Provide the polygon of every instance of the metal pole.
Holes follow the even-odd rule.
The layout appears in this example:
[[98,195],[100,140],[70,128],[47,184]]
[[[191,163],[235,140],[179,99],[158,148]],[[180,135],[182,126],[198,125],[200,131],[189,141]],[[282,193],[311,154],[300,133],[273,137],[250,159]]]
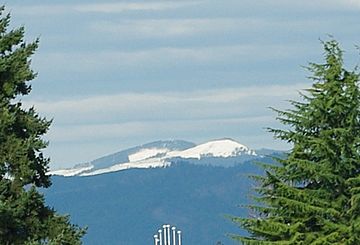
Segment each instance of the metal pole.
[[158,245],[158,240],[159,242],[158,235],[154,235],[154,244],[157,245]]
[[177,231],[178,235],[178,245],[181,245],[181,231]]
[[159,245],[163,245],[162,240],[162,230],[160,230],[162,229],[158,230],[159,236]]
[[167,228],[167,237],[168,241],[167,245],[170,245],[171,239],[170,229],[170,225],[168,223]]
[[172,231],[173,241],[173,245],[176,245],[176,230],[175,232],[176,228],[177,227],[172,227]]
[[163,229],[164,241],[164,245],[168,245],[167,236],[167,228],[166,230],[167,226],[165,225],[163,225]]

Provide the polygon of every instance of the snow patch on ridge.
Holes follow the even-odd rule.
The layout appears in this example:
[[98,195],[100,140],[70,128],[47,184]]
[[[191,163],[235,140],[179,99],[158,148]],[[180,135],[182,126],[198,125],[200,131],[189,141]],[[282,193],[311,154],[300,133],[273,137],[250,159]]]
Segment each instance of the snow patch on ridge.
[[165,148],[149,148],[145,149],[142,149],[139,151],[135,153],[128,156],[129,162],[135,162],[142,161],[147,159],[156,157],[160,157],[164,156],[168,151],[169,153],[169,149]]
[[82,176],[91,176],[96,175],[113,172],[129,169],[138,168],[151,168],[162,167],[166,167],[170,165],[171,164],[160,159],[153,159],[137,162],[122,163],[114,165],[110,167],[102,169],[100,169],[90,172],[85,172],[78,175]]
[[85,166],[77,167],[73,168],[65,169],[56,170],[48,172],[48,175],[57,175],[69,177],[67,176],[73,176],[78,175],[84,172],[92,170],[94,166],[92,165],[87,165]]

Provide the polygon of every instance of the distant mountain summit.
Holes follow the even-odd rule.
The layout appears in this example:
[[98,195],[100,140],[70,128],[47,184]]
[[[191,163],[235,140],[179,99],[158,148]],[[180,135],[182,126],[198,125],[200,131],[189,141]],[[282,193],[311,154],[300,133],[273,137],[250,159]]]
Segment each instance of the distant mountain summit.
[[146,168],[167,167],[174,163],[185,162],[195,164],[203,164],[227,167],[254,158],[262,157],[257,155],[255,151],[250,149],[246,146],[241,144],[233,139],[225,138],[210,141],[202,144],[196,145],[194,143],[180,140],[164,141],[157,141],[127,149],[110,155],[99,158],[86,164],[77,165],[73,168],[52,171],[48,174],[55,175],[72,176],[78,175],[83,176],[95,175],[135,168]]
[[206,157],[221,157],[225,158],[230,157],[234,157],[244,155],[251,155],[256,156],[255,151],[251,150],[247,147],[231,139],[218,139],[220,140],[215,140],[204,143],[182,151],[173,151],[168,153],[166,157],[174,157],[189,158],[200,159]]
[[164,141],[157,141],[130,148],[125,150],[114,153],[91,161],[90,164],[94,166],[94,169],[98,169],[105,168],[109,167],[115,164],[132,162],[138,160],[142,160],[137,157],[144,158],[154,157],[158,156],[159,157],[164,153],[171,151],[183,150],[191,148],[197,146],[194,143],[182,140],[168,140]]

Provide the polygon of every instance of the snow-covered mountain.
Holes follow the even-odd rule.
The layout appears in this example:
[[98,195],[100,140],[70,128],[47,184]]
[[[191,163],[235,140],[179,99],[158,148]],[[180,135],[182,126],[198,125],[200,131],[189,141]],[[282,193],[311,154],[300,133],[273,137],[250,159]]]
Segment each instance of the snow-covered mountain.
[[[132,162],[136,160],[143,160],[150,157],[161,157],[165,153],[171,151],[179,151],[191,148],[197,146],[194,143],[186,141],[180,140],[169,140],[165,141],[157,141],[130,148],[125,150],[114,153],[91,161],[90,164],[94,166],[94,169],[101,169],[105,168],[110,167],[116,164]],[[143,159],[135,159],[138,157]]]
[[210,141],[182,151],[173,151],[166,154],[168,158],[176,157],[200,159],[206,157],[224,157],[222,158],[233,157],[243,155],[251,155],[256,156],[255,151],[251,150],[247,147],[231,139],[221,139],[219,140]]
[[227,166],[242,162],[249,159],[259,157],[254,151],[232,139],[219,139],[196,145],[190,142],[184,141],[157,141],[122,151],[97,159],[89,163],[75,166],[74,168],[51,171],[49,174],[67,176],[76,176],[74,175],[85,176],[95,175],[135,168],[147,168],[166,167],[176,162],[189,162],[195,164],[203,164]]

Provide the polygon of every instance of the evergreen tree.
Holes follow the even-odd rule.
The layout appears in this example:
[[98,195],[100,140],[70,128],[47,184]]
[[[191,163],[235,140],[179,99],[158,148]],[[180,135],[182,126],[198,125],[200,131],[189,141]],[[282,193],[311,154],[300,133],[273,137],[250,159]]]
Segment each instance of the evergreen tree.
[[34,108],[24,109],[19,96],[28,95],[32,87],[27,83],[36,77],[30,66],[30,57],[38,47],[38,41],[28,44],[24,42],[24,27],[8,31],[10,15],[4,13],[4,7],[1,7],[0,12],[0,244],[8,245],[17,244],[26,245],[45,244],[51,244],[55,245],[66,244],[72,245],[81,244],[81,238],[85,231],[71,224],[68,217],[59,215],[45,204],[43,195],[38,192],[37,188],[41,187],[48,188],[51,183],[50,178],[46,173],[48,169],[49,159],[45,158],[41,151],[48,145],[41,137],[47,132],[51,122],[39,116]]
[[258,196],[254,198],[258,204],[248,207],[257,213],[257,217],[247,218],[240,218],[234,217],[233,220],[249,232],[248,236],[233,236],[233,238],[247,245],[276,244],[310,244],[315,245],[338,244],[360,244],[360,110],[359,76],[357,69],[348,72],[343,66],[342,51],[335,40],[323,42],[325,63],[321,64],[310,63],[308,69],[312,74],[313,86],[302,94],[303,102],[291,101],[292,109],[281,111],[277,110],[279,121],[286,126],[286,130],[274,129],[269,130],[274,133],[275,137],[291,143],[292,149],[284,159],[277,159],[278,165],[264,165],[266,174],[262,177],[258,176],[254,178],[259,181]]

